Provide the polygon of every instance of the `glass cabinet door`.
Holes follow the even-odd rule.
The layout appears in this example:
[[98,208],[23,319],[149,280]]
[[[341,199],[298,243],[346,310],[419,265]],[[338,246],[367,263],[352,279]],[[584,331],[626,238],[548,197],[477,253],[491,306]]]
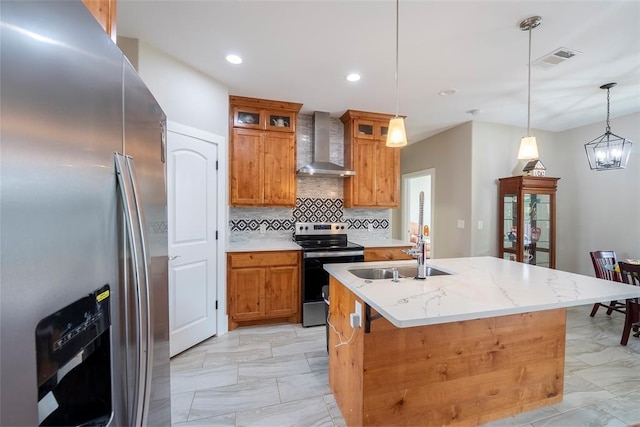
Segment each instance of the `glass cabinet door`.
[[518,196],[515,194],[505,194],[503,197],[502,207],[503,211],[503,222],[502,227],[503,237],[502,241],[503,251],[503,259],[517,260],[517,253],[518,245],[517,241],[518,209]]
[[523,262],[546,267],[550,267],[551,233],[551,223],[550,212],[551,196],[548,194],[540,194],[524,193],[524,220],[523,241],[524,245]]

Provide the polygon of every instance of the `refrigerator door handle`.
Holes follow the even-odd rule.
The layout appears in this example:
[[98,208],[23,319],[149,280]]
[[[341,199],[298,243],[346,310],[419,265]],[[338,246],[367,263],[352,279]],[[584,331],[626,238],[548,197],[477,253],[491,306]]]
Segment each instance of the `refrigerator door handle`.
[[145,299],[141,292],[142,273],[140,263],[140,234],[138,230],[139,222],[134,217],[137,213],[133,196],[133,187],[129,171],[129,166],[121,154],[115,152],[115,166],[124,211],[125,225],[127,229],[128,241],[131,252],[136,310],[136,331],[140,342],[137,344],[135,381],[136,385],[133,391],[133,405],[130,422],[132,426],[142,426],[145,402],[144,393],[147,372],[145,355],[146,351],[146,327],[143,303]]
[[151,389],[153,351],[152,328],[152,319],[150,295],[149,268],[149,257],[147,247],[147,240],[145,235],[146,223],[142,205],[142,201],[139,196],[140,194],[134,161],[131,156],[127,155],[125,157],[133,192],[132,192],[136,212],[139,234],[141,245],[141,261],[142,265],[143,279],[140,283],[142,314],[143,314],[142,323],[144,327],[144,349],[143,356],[145,371],[146,371],[143,392],[143,425],[146,425],[146,419],[149,409],[149,405]]

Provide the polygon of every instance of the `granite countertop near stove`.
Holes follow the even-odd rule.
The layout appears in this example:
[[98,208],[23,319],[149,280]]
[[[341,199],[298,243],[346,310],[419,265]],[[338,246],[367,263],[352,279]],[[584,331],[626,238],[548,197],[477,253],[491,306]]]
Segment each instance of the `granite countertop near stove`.
[[397,284],[390,279],[368,280],[358,278],[347,270],[358,268],[385,268],[415,266],[416,260],[357,263],[325,264],[324,269],[397,327],[409,327],[485,318],[589,304],[602,301],[619,300],[640,296],[640,288],[607,280],[490,257],[431,259],[426,265],[451,273],[451,275],[431,276],[424,280],[401,278]]

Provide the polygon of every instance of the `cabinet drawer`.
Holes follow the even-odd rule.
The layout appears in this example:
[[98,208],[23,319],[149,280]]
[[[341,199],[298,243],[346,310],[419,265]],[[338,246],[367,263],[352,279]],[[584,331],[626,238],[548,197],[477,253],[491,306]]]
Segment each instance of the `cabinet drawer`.
[[231,268],[279,266],[280,265],[298,265],[300,251],[274,252],[239,253],[232,253],[228,254],[228,261]]

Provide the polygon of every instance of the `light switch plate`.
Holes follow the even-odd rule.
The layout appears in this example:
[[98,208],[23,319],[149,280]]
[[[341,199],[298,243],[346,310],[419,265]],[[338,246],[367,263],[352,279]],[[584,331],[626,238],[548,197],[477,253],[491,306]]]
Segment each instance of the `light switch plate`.
[[478,221],[478,230],[482,230],[483,228],[483,221]]

